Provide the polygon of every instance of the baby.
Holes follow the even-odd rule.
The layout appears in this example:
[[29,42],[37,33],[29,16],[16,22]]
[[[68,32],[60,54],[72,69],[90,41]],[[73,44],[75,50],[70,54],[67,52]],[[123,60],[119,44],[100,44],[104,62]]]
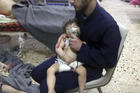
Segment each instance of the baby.
[[71,71],[69,70],[76,72],[78,75],[79,92],[80,93],[84,93],[84,88],[86,81],[86,70],[84,66],[82,66],[82,63],[76,61],[76,56],[77,58],[76,52],[75,52],[70,48],[69,44],[69,40],[72,39],[72,34],[76,35],[78,37],[80,33],[80,29],[77,24],[76,19],[71,19],[73,20],[69,20],[64,26],[64,33],[66,34],[66,38],[60,40],[60,44],[59,44],[58,48],[56,48],[57,53],[59,53],[58,57],[57,58],[55,63],[51,66],[50,67],[47,71],[47,81],[48,89],[48,93],[55,93],[54,87],[55,85],[56,80],[55,73],[58,72],[67,71]]

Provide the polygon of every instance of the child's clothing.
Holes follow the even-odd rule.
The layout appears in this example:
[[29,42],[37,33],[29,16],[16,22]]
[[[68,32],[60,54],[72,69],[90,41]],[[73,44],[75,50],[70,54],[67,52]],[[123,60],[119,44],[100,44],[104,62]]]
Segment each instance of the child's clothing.
[[57,58],[55,62],[59,64],[59,68],[58,72],[69,71],[73,69],[75,70],[77,67],[82,65],[82,63],[77,61],[75,61],[69,64],[66,64],[66,62],[59,58]]

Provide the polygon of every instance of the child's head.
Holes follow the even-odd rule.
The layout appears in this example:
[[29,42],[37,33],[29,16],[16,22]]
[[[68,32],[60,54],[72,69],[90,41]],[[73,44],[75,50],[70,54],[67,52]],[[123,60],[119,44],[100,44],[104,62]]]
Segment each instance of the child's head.
[[65,33],[69,36],[71,36],[71,34],[73,34],[77,36],[79,36],[80,32],[80,28],[77,23],[77,21],[74,17],[74,19],[70,19],[70,20],[66,22],[63,28],[64,32]]

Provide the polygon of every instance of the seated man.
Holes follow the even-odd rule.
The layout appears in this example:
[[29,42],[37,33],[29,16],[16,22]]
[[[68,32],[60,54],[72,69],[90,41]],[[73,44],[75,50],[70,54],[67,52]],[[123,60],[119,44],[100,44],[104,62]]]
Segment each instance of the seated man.
[[[80,28],[80,38],[76,36],[71,36],[74,38],[70,40],[70,48],[77,53],[77,57],[76,60],[85,63],[82,65],[86,68],[87,76],[87,82],[100,78],[102,75],[103,68],[110,68],[115,66],[117,61],[118,50],[119,48],[121,37],[120,33],[119,28],[115,20],[98,4],[96,0],[69,0],[71,4],[73,4],[74,7],[76,11],[76,17],[78,20],[78,24]],[[66,71],[68,72],[64,72],[58,73],[56,74],[56,78],[55,89],[56,93],[63,93],[67,90],[72,89],[78,87],[78,76],[77,74],[72,72],[73,71]],[[48,87],[46,83],[46,70],[55,62],[56,56],[47,60],[32,70],[32,76],[39,84],[40,82],[40,89],[41,93],[45,93],[48,91]],[[64,35],[60,35],[60,40],[65,37]],[[86,44],[82,42],[85,40]]]
[[[70,40],[70,48],[77,53],[77,55],[76,60],[80,62],[84,62],[83,66],[86,68],[87,76],[87,82],[100,78],[102,75],[103,68],[110,68],[115,66],[116,65],[118,52],[119,47],[121,38],[118,25],[117,25],[116,21],[112,18],[110,14],[105,11],[97,2],[96,0],[69,0],[72,5],[74,6],[76,13],[76,17],[78,20],[78,24],[81,30],[80,37],[74,36],[71,37],[74,38]],[[55,92],[58,93],[63,93],[67,90],[72,89],[78,87],[78,75],[72,71],[69,71],[65,72],[57,73],[56,75]],[[47,93],[48,91],[48,87],[46,81],[46,76],[47,78],[46,72],[51,65],[54,64],[57,57],[56,56],[47,60],[33,69],[32,74],[33,79],[39,83],[40,83],[40,92],[43,93]],[[40,36],[43,37],[44,35],[44,38],[48,36],[45,36],[49,34],[45,34],[44,33]],[[65,38],[65,36],[61,35],[59,39]],[[48,17],[46,17],[40,18],[44,20]],[[82,42],[85,40],[86,44]],[[54,35],[50,34],[52,38],[53,36]],[[62,20],[56,20],[60,22]],[[41,34],[37,34],[38,37]],[[51,42],[53,41],[51,37]],[[48,40],[47,38],[46,40],[42,40],[44,41]],[[51,18],[53,19],[51,15]],[[46,26],[42,27],[45,28],[45,27]]]

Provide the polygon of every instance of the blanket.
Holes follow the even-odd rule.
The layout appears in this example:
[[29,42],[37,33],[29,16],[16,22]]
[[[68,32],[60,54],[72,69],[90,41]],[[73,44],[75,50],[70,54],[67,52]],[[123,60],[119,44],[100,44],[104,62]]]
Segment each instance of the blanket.
[[0,32],[5,31],[3,32],[7,31],[9,32],[22,31],[26,31],[24,29],[16,19],[7,18],[5,15],[0,14]]
[[8,76],[2,75],[0,73],[0,82],[4,82],[3,83],[8,85],[16,89],[23,91],[27,93],[40,93],[39,86],[38,84],[33,84],[31,78],[30,79],[30,75],[32,71],[32,69],[35,67],[31,64],[24,64],[24,62],[17,57],[13,55],[6,51],[1,51],[0,54],[0,62],[1,62],[8,65],[8,64],[12,64],[12,66],[9,70],[9,74]]

